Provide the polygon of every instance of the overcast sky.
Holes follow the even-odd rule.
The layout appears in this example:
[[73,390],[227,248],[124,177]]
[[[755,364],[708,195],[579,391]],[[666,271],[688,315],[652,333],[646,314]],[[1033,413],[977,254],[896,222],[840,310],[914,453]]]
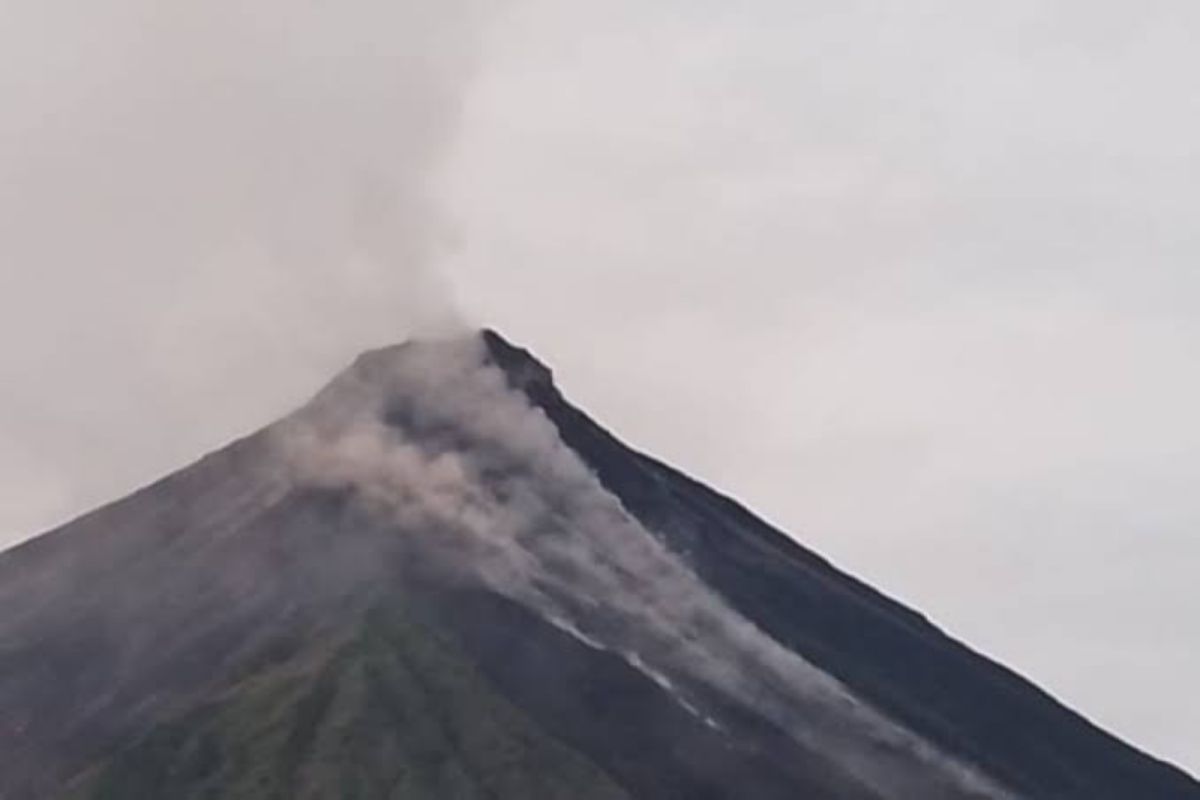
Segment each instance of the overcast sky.
[[1200,587],[1200,227],[1194,222],[1200,160],[1200,8],[1190,1],[846,2],[570,1],[342,2],[159,3],[148,0],[0,0],[0,545],[19,541],[175,468],[299,404],[357,350],[462,322],[494,325],[553,365],[567,394],[624,438],[732,494],[844,567],[924,611],[954,634],[1022,671],[1108,728],[1194,770],[1200,769]]

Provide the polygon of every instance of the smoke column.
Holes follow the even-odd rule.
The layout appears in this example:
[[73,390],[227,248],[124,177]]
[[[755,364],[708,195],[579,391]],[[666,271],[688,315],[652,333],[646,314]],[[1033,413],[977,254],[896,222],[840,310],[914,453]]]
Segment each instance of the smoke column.
[[0,513],[0,546],[144,481],[275,416],[356,352],[422,332],[451,330],[462,323],[434,265],[447,244],[447,225],[436,198],[439,162],[453,140],[463,96],[477,61],[489,13],[478,0],[426,3],[413,0],[249,0],[237,3],[139,0],[49,0],[0,4],[0,335],[23,345],[0,350],[6,389],[0,404],[0,480],[40,504]]

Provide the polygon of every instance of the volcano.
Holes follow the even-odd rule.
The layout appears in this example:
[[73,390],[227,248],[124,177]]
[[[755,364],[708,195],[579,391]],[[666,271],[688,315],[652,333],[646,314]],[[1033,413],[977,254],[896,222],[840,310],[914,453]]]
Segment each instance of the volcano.
[[0,800],[154,800],[275,799],[596,800],[916,800],[1014,798],[1057,800],[1198,800],[1200,783],[1105,733],[1022,678],[946,636],[921,616],[839,570],[733,501],[616,439],[562,396],[546,366],[493,331],[450,339],[413,342],[365,354],[296,413],[143,490],[0,555]]

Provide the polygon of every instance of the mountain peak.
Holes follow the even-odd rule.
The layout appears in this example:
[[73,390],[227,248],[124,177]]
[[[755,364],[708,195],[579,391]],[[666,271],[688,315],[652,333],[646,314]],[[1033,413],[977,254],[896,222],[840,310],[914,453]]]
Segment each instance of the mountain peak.
[[365,351],[356,358],[350,370],[365,378],[377,378],[394,371],[405,361],[415,358],[431,361],[452,362],[473,356],[484,365],[491,365],[503,370],[513,388],[527,390],[535,387],[547,389],[553,386],[553,371],[530,351],[511,342],[495,329],[483,328],[468,333],[446,337],[413,338],[401,343]]
[[401,397],[418,393],[434,404],[449,392],[462,392],[465,378],[472,375],[479,377],[490,368],[502,373],[506,386],[536,406],[560,398],[551,369],[528,350],[511,342],[494,329],[487,328],[452,336],[417,338],[364,352],[344,371],[322,390],[303,412],[307,415],[342,417],[348,409],[388,403]]
[[478,334],[485,346],[488,360],[505,373],[512,388],[522,391],[531,396],[552,390],[554,386],[553,371],[528,350],[513,344],[492,328],[485,328]]

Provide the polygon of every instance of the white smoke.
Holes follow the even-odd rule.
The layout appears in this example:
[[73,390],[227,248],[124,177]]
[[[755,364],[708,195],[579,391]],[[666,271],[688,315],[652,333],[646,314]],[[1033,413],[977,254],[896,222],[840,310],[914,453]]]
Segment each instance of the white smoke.
[[[271,418],[356,352],[422,332],[460,327],[452,298],[434,265],[450,241],[438,198],[438,166],[456,131],[461,105],[493,6],[481,0],[344,0],[248,0],[232,3],[197,0],[46,0],[0,3],[0,337],[13,344],[0,349],[5,388],[0,408],[0,475],[42,467],[64,514],[117,495]],[[25,524],[26,515],[9,520],[0,512],[0,548],[7,525]]]
[[350,489],[403,532],[441,536],[456,565],[588,642],[614,651],[677,696],[683,706],[705,720],[693,688],[712,687],[761,714],[804,745],[829,756],[858,779],[900,797],[1003,797],[1007,794],[962,764],[947,758],[855,698],[843,686],[764,634],[708,589],[684,563],[639,524],[561,440],[551,422],[508,384],[504,372],[487,363],[485,345],[475,336],[428,344],[414,344],[368,355],[301,413],[276,431],[282,454],[299,483]]

